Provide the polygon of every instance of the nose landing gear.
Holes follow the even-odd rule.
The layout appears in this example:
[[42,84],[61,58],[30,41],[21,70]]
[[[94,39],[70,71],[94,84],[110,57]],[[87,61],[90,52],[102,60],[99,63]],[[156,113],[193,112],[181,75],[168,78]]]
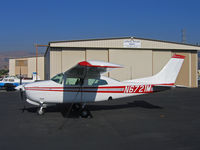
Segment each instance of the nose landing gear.
[[37,114],[40,115],[44,115],[45,112],[43,103],[40,103],[40,108],[37,109]]
[[45,112],[43,107],[39,107],[41,108],[38,108],[37,113],[39,115],[44,115]]

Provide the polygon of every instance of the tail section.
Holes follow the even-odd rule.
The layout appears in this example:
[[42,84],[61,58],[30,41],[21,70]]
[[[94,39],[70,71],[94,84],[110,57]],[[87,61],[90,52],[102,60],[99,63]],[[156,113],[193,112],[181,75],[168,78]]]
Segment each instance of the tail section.
[[176,80],[181,68],[184,61],[185,56],[180,55],[176,55],[176,54],[172,56],[172,57],[159,73],[158,73],[155,75],[153,77],[156,82],[162,83],[166,83],[171,84],[175,83]]
[[181,68],[184,61],[185,56],[174,54],[172,57],[168,62],[163,68],[160,72],[153,76],[144,78],[137,79],[133,80],[125,81],[126,82],[136,82],[146,84],[155,84],[174,85],[175,82],[179,73]]

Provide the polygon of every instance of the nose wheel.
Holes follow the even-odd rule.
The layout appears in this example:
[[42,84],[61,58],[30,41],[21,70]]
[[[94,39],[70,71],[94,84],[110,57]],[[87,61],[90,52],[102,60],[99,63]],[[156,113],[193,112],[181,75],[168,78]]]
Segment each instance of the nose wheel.
[[45,112],[43,107],[39,107],[41,108],[38,108],[37,113],[39,115],[44,115]]
[[42,102],[40,105],[40,108],[37,109],[37,114],[40,115],[44,115],[45,112],[44,107]]

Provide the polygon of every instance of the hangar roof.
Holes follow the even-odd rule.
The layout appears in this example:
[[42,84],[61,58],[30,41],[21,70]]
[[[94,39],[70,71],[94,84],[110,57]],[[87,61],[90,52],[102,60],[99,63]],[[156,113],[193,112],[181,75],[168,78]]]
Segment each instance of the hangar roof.
[[112,48],[116,49],[125,48],[130,49],[128,48],[135,49],[161,49],[180,50],[200,50],[200,46],[188,44],[174,42],[157,40],[141,38],[133,37],[123,37],[119,38],[111,38],[95,39],[77,40],[59,41],[55,41],[49,42],[49,46],[52,47],[63,47],[86,48]]
[[[16,57],[10,58],[8,59],[13,59],[18,60],[19,59],[23,59],[36,58],[36,56],[27,56],[23,57]],[[44,57],[41,53],[40,55],[42,55],[37,57],[39,58],[40,57]]]

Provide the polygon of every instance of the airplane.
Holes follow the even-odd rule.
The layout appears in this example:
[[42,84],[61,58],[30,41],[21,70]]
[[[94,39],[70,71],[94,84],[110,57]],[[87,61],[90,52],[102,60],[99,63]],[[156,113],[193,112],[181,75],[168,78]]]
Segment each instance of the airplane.
[[[5,88],[7,91],[11,91],[15,89],[13,88],[16,87],[22,84],[26,84],[28,83],[35,82],[36,80],[36,72],[33,72],[32,77],[33,78],[22,78],[21,75],[21,70],[20,72],[20,78],[19,78],[15,76],[7,76],[0,81],[0,89],[1,89]],[[37,79],[40,80],[40,79],[39,75]]]
[[184,61],[185,56],[174,54],[170,59],[167,64],[163,67],[161,71],[154,75],[149,77],[130,80],[123,81],[121,82],[111,78],[101,75],[107,72],[117,68],[121,68],[123,66],[107,62],[97,61],[84,61],[80,62],[75,66],[65,72],[57,74],[49,80],[45,81],[41,81],[27,84],[16,87],[16,89],[22,91],[26,96],[26,101],[31,104],[39,106],[37,112],[39,115],[43,115],[45,111],[43,110],[48,106],[54,104],[61,104],[70,103],[74,105],[80,112],[80,116],[87,118],[89,115],[89,110],[85,107],[87,103],[91,102],[95,102],[111,100],[125,97],[134,96],[151,93],[158,92],[168,89],[175,86],[175,82]]

